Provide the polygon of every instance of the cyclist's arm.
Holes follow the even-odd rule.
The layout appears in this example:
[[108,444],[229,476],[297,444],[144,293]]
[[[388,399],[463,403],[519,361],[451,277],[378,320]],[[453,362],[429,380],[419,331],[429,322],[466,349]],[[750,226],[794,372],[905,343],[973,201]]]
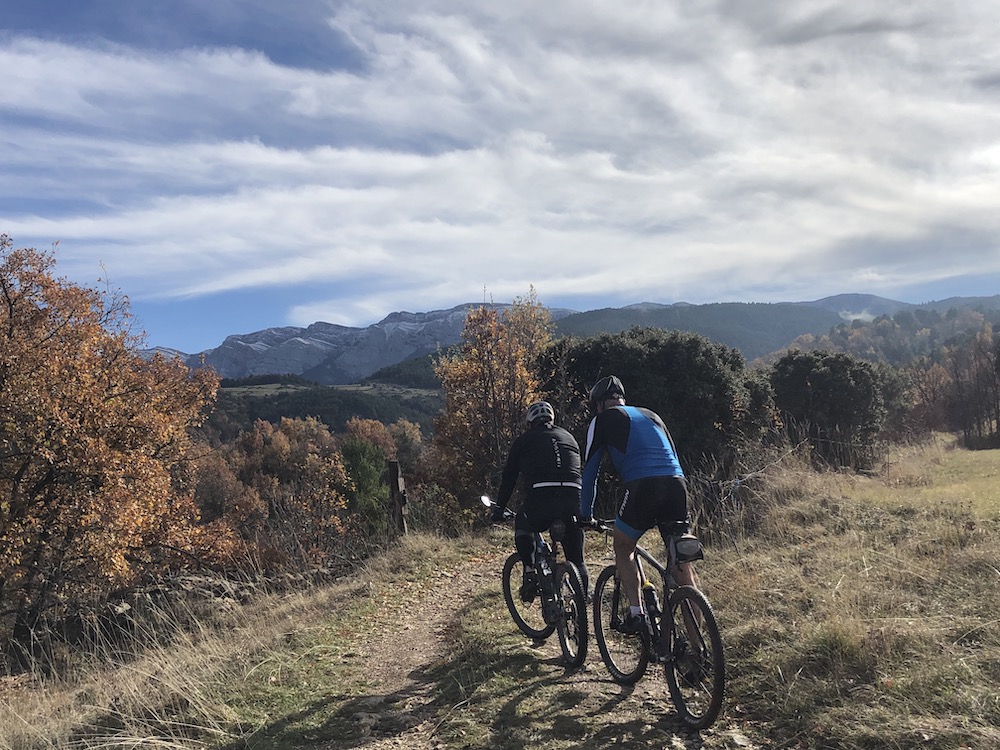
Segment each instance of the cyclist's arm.
[[580,517],[585,518],[592,518],[598,480],[600,473],[600,467],[604,454],[603,442],[598,438],[597,419],[596,416],[589,424],[585,454],[585,462],[581,479],[582,487],[580,505]]
[[501,479],[497,499],[497,505],[501,508],[506,508],[513,493],[520,471],[520,457],[523,441],[519,438],[514,441],[511,447],[506,463],[501,475]]

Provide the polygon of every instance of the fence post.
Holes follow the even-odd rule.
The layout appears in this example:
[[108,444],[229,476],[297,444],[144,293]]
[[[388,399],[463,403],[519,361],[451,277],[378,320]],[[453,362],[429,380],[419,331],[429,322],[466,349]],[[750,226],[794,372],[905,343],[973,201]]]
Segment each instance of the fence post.
[[406,535],[407,531],[406,517],[407,513],[407,501],[405,483],[397,461],[388,461],[389,477],[390,503],[391,520],[390,518],[391,527],[395,532]]

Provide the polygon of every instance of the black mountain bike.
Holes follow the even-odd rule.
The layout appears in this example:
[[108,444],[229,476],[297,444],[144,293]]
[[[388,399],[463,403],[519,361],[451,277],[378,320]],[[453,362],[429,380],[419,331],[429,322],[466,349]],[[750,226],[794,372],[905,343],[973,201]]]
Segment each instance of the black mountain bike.
[[[524,567],[517,552],[510,555],[505,562],[502,574],[502,588],[505,601],[515,623],[526,636],[536,641],[543,641],[556,631],[564,660],[570,670],[581,666],[586,658],[588,642],[588,615],[584,588],[580,571],[575,564],[560,557],[561,542],[566,532],[565,523],[556,519],[548,530],[553,544],[548,544],[541,533],[536,534],[533,561],[537,586],[532,602],[524,602],[519,595]],[[495,503],[484,495],[481,502],[489,508]],[[516,514],[505,508],[504,518],[510,520]]]
[[[679,533],[666,536],[668,562],[664,565],[642,546],[636,546],[636,563],[639,569],[642,592],[650,626],[649,631],[634,634],[622,633],[622,624],[629,610],[629,604],[616,575],[616,565],[607,566],[599,575],[594,588],[593,611],[595,638],[603,660],[615,681],[625,685],[635,684],[644,674],[650,661],[662,665],[672,701],[684,723],[693,729],[702,730],[716,721],[724,700],[725,674],[723,643],[714,613],[705,595],[696,587],[677,584],[671,573],[677,560],[701,559],[701,545],[694,536]],[[652,568],[660,574],[660,594],[647,577],[645,568]],[[611,521],[600,521],[593,528],[609,534]]]

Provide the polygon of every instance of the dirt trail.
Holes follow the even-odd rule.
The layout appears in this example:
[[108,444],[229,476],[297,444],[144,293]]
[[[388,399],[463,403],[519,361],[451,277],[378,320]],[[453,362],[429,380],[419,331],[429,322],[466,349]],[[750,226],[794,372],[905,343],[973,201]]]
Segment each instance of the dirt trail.
[[463,563],[462,577],[465,585],[452,585],[457,573],[452,570],[439,571],[440,585],[427,586],[418,591],[408,590],[411,597],[399,617],[392,618],[391,624],[384,624],[379,633],[358,651],[368,666],[366,679],[372,697],[364,702],[354,717],[362,732],[371,738],[363,747],[377,750],[384,748],[405,748],[409,750],[430,750],[445,746],[433,736],[442,719],[433,703],[434,682],[423,678],[422,674],[442,658],[448,647],[448,630],[454,623],[455,614],[471,593],[496,583],[506,552],[497,552]]
[[[454,571],[440,571],[441,585],[409,589],[398,592],[409,600],[404,613],[385,626],[358,651],[370,668],[366,675],[369,697],[360,701],[353,719],[367,740],[349,745],[380,750],[390,748],[413,750],[439,750],[447,746],[435,733],[447,718],[434,703],[435,681],[426,676],[435,664],[447,658],[450,632],[456,613],[469,596],[488,587],[497,587],[503,562],[510,551],[500,551],[463,563],[462,585],[453,585]],[[602,729],[604,742],[621,747],[645,747],[675,750],[711,750],[717,748],[745,748],[755,750],[761,747],[735,726],[728,726],[724,716],[711,730],[699,736],[660,728],[670,703],[665,682],[649,675],[632,688],[617,686],[608,676],[592,638],[587,663],[578,671],[564,675],[560,670],[558,643],[554,637],[540,646],[525,645],[551,666],[564,684],[586,696],[576,707],[563,709],[585,717],[607,715],[607,726]],[[637,726],[639,735],[646,738],[637,744]],[[603,562],[591,568],[598,571]]]

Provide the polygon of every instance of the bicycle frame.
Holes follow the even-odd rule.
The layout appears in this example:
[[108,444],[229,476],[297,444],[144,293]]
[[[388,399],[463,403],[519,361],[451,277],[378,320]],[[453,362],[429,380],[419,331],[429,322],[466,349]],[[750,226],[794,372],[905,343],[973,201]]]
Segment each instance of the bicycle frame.
[[[540,600],[534,607],[539,607],[543,625],[532,622],[521,602],[530,603],[529,599],[523,599],[516,592],[511,577],[515,570],[521,570],[521,561],[516,550],[505,562],[501,581],[504,597],[513,619],[523,633],[536,640],[544,640],[554,631],[558,632],[560,647],[567,665],[574,669],[582,665],[587,655],[588,617],[585,591],[579,570],[575,564],[560,557],[561,544],[566,532],[563,521],[556,519],[547,530],[551,545],[543,532],[532,532],[532,566],[535,570],[536,592]],[[481,500],[486,507],[493,507],[493,502],[484,495]],[[504,518],[509,521],[515,515],[505,508]]]
[[[637,544],[635,548],[635,563],[638,570],[641,587],[640,595],[645,597],[644,586],[649,581],[643,568],[643,561],[658,573],[662,582],[661,600],[657,605],[658,609],[654,612],[649,611],[649,601],[646,602],[648,619],[653,629],[650,638],[644,640],[651,658],[661,664],[668,664],[673,656],[666,652],[666,640],[662,631],[663,613],[662,607],[666,605],[669,600],[671,592],[680,586],[670,570],[676,563],[669,560],[671,547],[668,542],[667,547],[668,563],[664,564],[645,548]],[[684,611],[684,617],[688,638],[703,647],[701,635],[694,615],[689,611]],[[617,621],[613,625],[621,625]],[[617,613],[617,607],[613,610]]]
[[558,558],[559,550],[559,541],[553,538],[551,546],[542,533],[536,531],[533,555],[533,560],[538,582],[543,618],[548,624],[554,624],[559,618],[558,606],[555,597],[555,578],[557,567],[560,563]]
[[[676,562],[664,566],[646,550],[636,547],[636,563],[639,569],[641,580],[645,581],[641,565],[640,558],[645,560],[660,573],[663,584],[663,601],[667,602],[672,591],[680,586],[673,576],[671,571]],[[703,638],[696,615],[690,611],[690,607],[685,607],[683,614],[689,641],[697,644],[699,648],[704,648]],[[660,628],[662,621],[662,611],[650,617],[656,631],[657,651],[662,650],[663,639],[660,632]],[[662,663],[671,660],[672,655],[658,654],[658,658]]]

